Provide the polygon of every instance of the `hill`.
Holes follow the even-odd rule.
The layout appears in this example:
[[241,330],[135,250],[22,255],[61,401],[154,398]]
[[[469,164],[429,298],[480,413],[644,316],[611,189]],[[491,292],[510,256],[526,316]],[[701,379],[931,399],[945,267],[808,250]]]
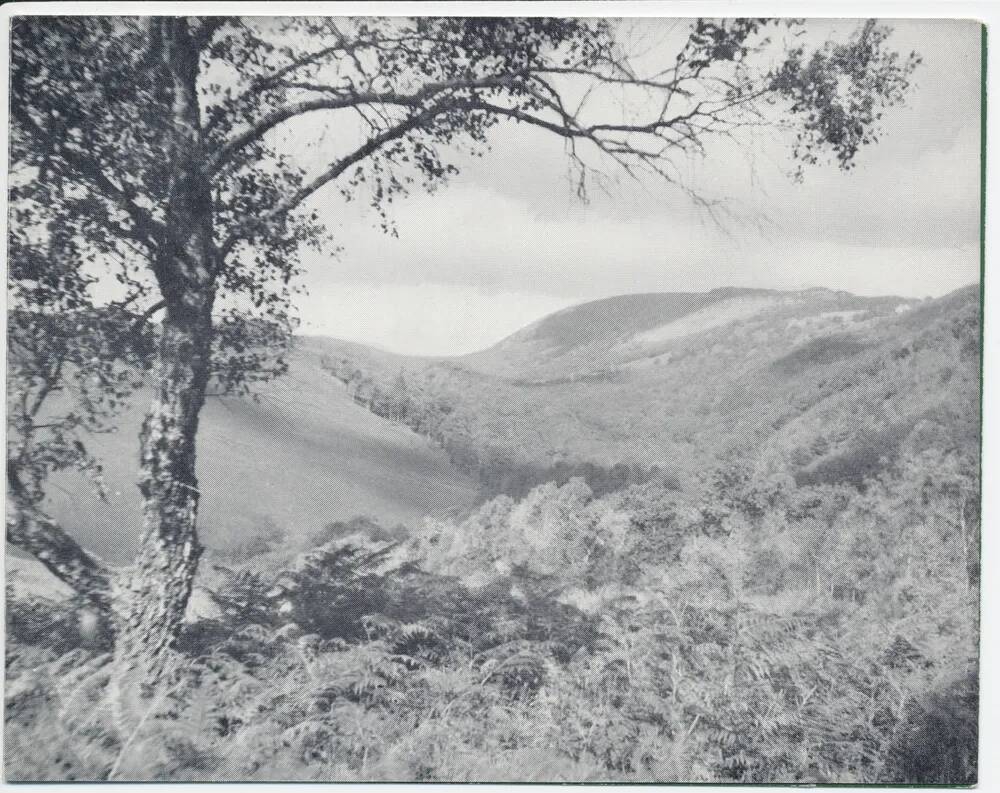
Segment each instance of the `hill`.
[[484,352],[453,359],[419,359],[368,353],[361,347],[320,339],[326,367],[355,390],[373,410],[403,412],[408,424],[443,446],[458,465],[494,486],[517,467],[566,468],[586,461],[607,467],[627,466],[670,471],[681,481],[737,456],[765,469],[807,479],[829,475],[840,481],[862,479],[913,436],[941,433],[956,443],[978,446],[978,287],[972,286],[933,301],[862,297],[821,289],[792,292],[725,289],[702,294],[627,295],[571,307],[534,323]]
[[[210,398],[203,413],[199,435],[198,473],[202,491],[200,523],[202,539],[209,547],[227,548],[261,534],[283,531],[293,538],[316,532],[329,522],[366,514],[389,526],[472,504],[476,488],[469,478],[449,463],[441,450],[402,425],[385,420],[355,405],[341,385],[322,372],[315,352],[306,340],[292,354],[288,376],[257,389],[258,402],[248,398]],[[91,549],[116,562],[127,561],[136,545],[140,519],[138,495],[135,487],[138,434],[147,395],[140,392],[115,434],[93,437],[92,444],[104,466],[110,498],[107,504],[96,500],[78,474],[63,475],[52,483],[49,510]]]
[[[241,398],[210,398],[202,423],[198,472],[203,485],[202,534],[209,547],[228,548],[256,536],[280,532],[304,538],[329,522],[366,514],[384,525],[413,524],[426,515],[465,510],[494,493],[522,496],[535,484],[582,475],[597,493],[654,479],[679,487],[732,460],[744,460],[760,473],[788,475],[803,483],[858,483],[890,464],[902,450],[919,451],[920,445],[978,448],[978,287],[968,287],[934,301],[863,297],[820,289],[797,292],[725,289],[704,293],[623,295],[562,310],[525,328],[486,351],[456,358],[414,358],[328,338],[300,337],[286,377],[259,390],[258,401]],[[57,478],[51,491],[51,512],[94,550],[118,562],[129,558],[138,534],[138,500],[134,485],[137,434],[145,399],[142,394],[115,434],[92,441],[106,468],[110,503],[98,503],[75,475]]]
[[[638,306],[665,305],[664,314],[632,317],[623,298],[611,323],[609,305],[571,310],[506,340],[510,362],[489,353],[448,360],[406,358],[328,339],[300,339],[290,375],[262,392],[262,400],[213,402],[201,441],[208,541],[237,541],[269,527],[290,529],[287,542],[253,543],[202,566],[178,645],[181,663],[139,722],[147,730],[127,755],[106,689],[108,655],[89,638],[77,605],[62,598],[37,564],[8,568],[6,737],[19,779],[41,778],[53,766],[67,779],[102,779],[127,758],[135,778],[173,778],[195,758],[192,779],[376,779],[628,781],[975,784],[978,760],[979,474],[978,463],[980,312],[976,287],[932,301],[863,298],[821,291],[639,299]],[[395,530],[363,520],[310,530],[342,509],[418,514],[437,503],[460,508]],[[478,482],[478,507],[461,512],[473,484],[446,464],[432,442]]]
[[670,326],[682,327],[682,319],[700,316],[714,317],[704,327],[711,327],[713,322],[724,323],[727,316],[726,309],[733,305],[747,304],[751,305],[772,303],[780,293],[767,290],[724,288],[704,293],[652,293],[619,295],[569,307],[531,324],[487,350],[462,357],[460,363],[476,370],[513,377],[527,378],[533,376],[547,377],[601,367],[615,361],[618,346],[632,339],[655,338],[660,329]]

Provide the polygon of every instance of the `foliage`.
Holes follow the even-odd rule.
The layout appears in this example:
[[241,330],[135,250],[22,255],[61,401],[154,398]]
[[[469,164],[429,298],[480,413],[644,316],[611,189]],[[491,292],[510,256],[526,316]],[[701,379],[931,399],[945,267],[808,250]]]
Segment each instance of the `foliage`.
[[[760,480],[743,468],[721,469],[687,492],[646,483],[596,498],[581,480],[539,486],[521,501],[500,496],[463,521],[430,520],[404,537],[364,520],[333,526],[311,551],[258,556],[243,564],[219,568],[213,589],[220,613],[189,625],[171,669],[133,731],[120,738],[102,705],[113,682],[100,655],[37,646],[40,635],[16,631],[7,649],[8,775],[15,779],[52,778],[300,780],[886,782],[969,784],[976,776],[977,578],[955,587],[956,570],[970,569],[961,521],[974,525],[969,460],[923,453],[869,481],[866,487],[796,486],[789,478]],[[7,611],[19,619],[39,606],[14,600]]]
[[434,388],[427,385],[422,372],[408,374],[402,370],[386,385],[380,372],[365,373],[357,362],[342,356],[335,358],[324,355],[321,359],[321,368],[343,384],[354,401],[380,417],[404,424],[443,447],[453,465],[476,479],[485,498],[503,494],[521,498],[538,485],[553,482],[562,485],[574,478],[583,479],[598,496],[629,485],[655,481],[676,484],[676,478],[656,465],[646,468],[637,464],[620,462],[606,467],[591,461],[570,462],[565,460],[545,465],[518,460],[509,448],[486,445],[473,436],[474,428],[459,429],[447,419],[455,412],[453,395],[437,395]]
[[[795,49],[774,76],[774,86],[780,95],[791,99],[790,114],[804,116],[803,124],[797,134],[794,155],[802,163],[815,164],[817,151],[827,146],[832,147],[842,168],[847,170],[854,166],[854,158],[860,147],[878,141],[877,124],[885,107],[903,101],[912,73],[922,59],[914,52],[905,58],[885,47],[891,29],[870,20],[845,43],[830,43],[807,55],[804,48]],[[875,92],[864,89],[868,80],[878,86]],[[801,177],[801,164],[796,173]]]

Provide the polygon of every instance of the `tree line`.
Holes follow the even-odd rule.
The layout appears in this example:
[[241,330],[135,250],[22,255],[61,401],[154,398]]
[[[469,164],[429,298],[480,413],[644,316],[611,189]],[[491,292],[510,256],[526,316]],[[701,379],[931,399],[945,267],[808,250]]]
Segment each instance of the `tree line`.
[[561,486],[575,478],[583,479],[595,494],[600,495],[628,486],[656,481],[679,489],[680,484],[675,474],[657,465],[644,466],[634,462],[617,462],[607,465],[586,460],[545,463],[530,462],[467,433],[455,432],[445,420],[455,411],[446,399],[429,394],[415,376],[408,378],[402,369],[386,384],[375,374],[369,373],[349,358],[322,356],[321,367],[342,384],[354,402],[380,417],[402,424],[429,439],[446,452],[449,461],[477,482],[484,497],[489,498],[502,494],[522,498],[538,485],[553,481]]

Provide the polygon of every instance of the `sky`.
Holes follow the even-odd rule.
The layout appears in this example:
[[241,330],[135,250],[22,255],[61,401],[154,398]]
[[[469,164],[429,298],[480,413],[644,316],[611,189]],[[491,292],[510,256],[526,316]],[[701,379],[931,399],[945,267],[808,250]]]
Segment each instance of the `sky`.
[[[902,51],[916,50],[922,56],[907,103],[887,110],[880,143],[863,149],[853,170],[845,174],[831,165],[807,170],[802,184],[789,179],[788,140],[762,132],[736,146],[728,141],[711,145],[704,158],[683,164],[700,192],[726,200],[727,214],[717,223],[674,186],[617,178],[582,202],[576,194],[562,140],[540,130],[508,125],[494,128],[490,150],[480,159],[457,153],[450,159],[461,172],[432,195],[415,192],[393,205],[398,238],[381,232],[378,217],[361,202],[345,202],[334,189],[319,193],[312,202],[340,247],[339,254],[304,252],[306,296],[298,300],[301,333],[337,336],[408,354],[453,355],[483,349],[538,318],[569,305],[616,294],[664,291],[702,291],[724,286],[796,289],[819,286],[867,295],[938,296],[979,279],[980,32],[976,23],[941,20],[894,20],[893,44]],[[815,40],[847,33],[856,23],[810,20],[809,37]],[[642,20],[651,32],[677,27],[677,20]]]

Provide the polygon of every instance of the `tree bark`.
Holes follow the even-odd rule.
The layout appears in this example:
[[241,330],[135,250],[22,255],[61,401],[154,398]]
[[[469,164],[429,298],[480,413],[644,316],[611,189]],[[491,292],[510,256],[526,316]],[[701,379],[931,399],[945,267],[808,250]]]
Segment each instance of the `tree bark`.
[[210,185],[200,167],[202,146],[197,88],[199,54],[185,18],[153,19],[154,44],[163,62],[163,97],[170,122],[166,152],[171,171],[165,216],[167,230],[154,259],[154,269],[166,308],[158,349],[156,392],[142,428],[139,488],[143,497],[143,538],[125,589],[127,601],[116,648],[122,676],[134,670],[145,684],[153,684],[162,672],[164,661],[180,631],[202,549],[197,533],[198,485],[196,474],[196,436],[211,370],[212,314],[215,292],[215,256]]
[[211,323],[210,308],[200,316],[179,316],[169,311],[162,330],[157,391],[141,431],[141,471],[139,485],[143,498],[143,539],[126,588],[129,603],[119,641],[119,656],[142,662],[146,673],[159,674],[162,658],[180,631],[202,548],[197,535],[198,484],[195,470],[198,421],[208,383]]

